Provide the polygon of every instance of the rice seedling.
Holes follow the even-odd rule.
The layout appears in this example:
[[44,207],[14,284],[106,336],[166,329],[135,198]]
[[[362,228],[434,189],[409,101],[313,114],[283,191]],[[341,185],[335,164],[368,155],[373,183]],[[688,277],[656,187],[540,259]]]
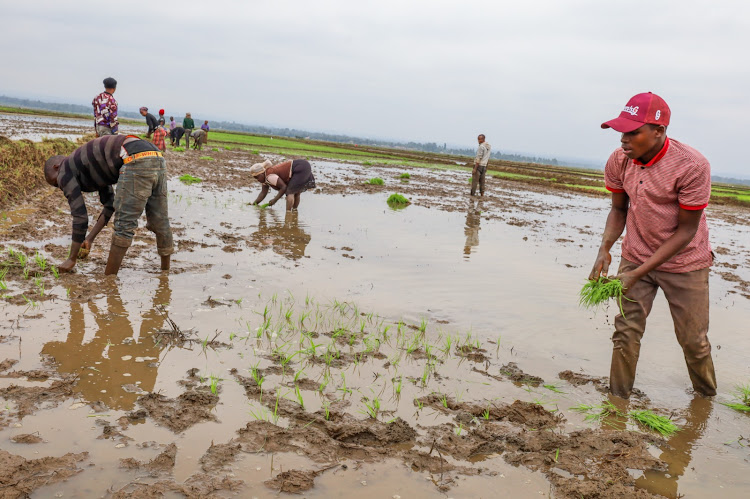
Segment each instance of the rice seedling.
[[384,181],[383,179],[378,177],[374,177],[365,182],[366,184],[373,185],[384,185]]
[[559,452],[560,454],[559,448],[557,448],[555,453],[554,462],[557,463],[559,458]]
[[440,400],[443,407],[447,409],[448,408],[448,404],[446,395],[444,394],[442,394],[442,398]]
[[608,401],[603,401],[602,404],[596,405],[579,404],[578,406],[570,407],[571,410],[582,414],[586,414],[585,421],[600,421],[610,416],[625,416],[617,408],[615,405]]
[[41,254],[37,251],[35,255],[35,260],[37,264],[41,271],[45,271],[47,267],[48,264],[46,258]]
[[401,179],[410,179],[410,174],[408,173],[403,173],[399,175],[400,180]]
[[28,258],[25,254],[19,251],[17,252],[13,252],[15,251],[9,249],[9,254],[11,254],[11,256],[15,256],[19,263],[22,267],[26,267],[27,262]]
[[455,427],[454,431],[457,436],[461,436],[461,434],[463,430],[463,425],[460,421],[456,427]]
[[302,409],[304,409],[304,400],[300,390],[299,385],[295,384],[295,396],[298,402]]
[[57,267],[53,265],[51,265],[50,268],[52,273],[55,278],[55,279],[59,279],[59,271]]
[[553,384],[543,384],[542,386],[547,389],[556,393],[563,394],[566,392],[561,391],[557,385]]
[[324,411],[325,418],[326,420],[330,420],[330,401],[326,400],[324,400],[322,404],[322,407]]
[[212,374],[211,376],[210,374],[210,390],[212,394],[216,395],[218,391],[218,387],[220,382],[223,381],[222,379],[217,377]]
[[24,279],[27,280],[29,279],[29,269],[28,267],[24,267],[22,272],[23,274]]
[[416,407],[417,405],[418,410],[422,410],[424,406],[420,399],[419,399],[415,397],[414,400]]
[[422,318],[421,321],[419,328],[420,333],[424,334],[426,332],[427,324],[427,320],[424,318]]
[[377,396],[370,400],[364,397],[363,402],[365,406],[365,411],[359,411],[366,414],[373,419],[377,419],[378,415],[380,411],[381,404],[380,400]]
[[722,404],[732,409],[742,412],[750,413],[750,384],[743,385],[737,385],[734,390],[733,394],[736,401]]
[[180,175],[179,180],[187,185],[191,185],[193,184],[202,182],[202,178],[195,177],[189,174],[185,174],[181,176]]
[[395,382],[394,385],[394,387],[396,395],[400,395],[402,388],[402,378],[398,376],[396,384]]
[[270,206],[270,204],[268,203],[262,203],[264,204],[256,205],[259,209],[264,210]]
[[396,193],[389,195],[387,203],[392,206],[407,205],[411,203],[407,198],[400,194]]
[[253,149],[252,152],[253,154],[258,155],[259,155],[259,150],[257,149]]
[[172,150],[175,152],[185,152],[185,148],[181,147],[177,146],[179,147],[174,147]]
[[363,164],[365,166],[371,166],[374,164],[370,161],[364,161]]
[[217,148],[212,148],[212,150],[211,148],[212,152],[217,152],[220,150]]
[[202,156],[198,159],[203,160],[212,161],[215,159],[209,156]]
[[586,308],[594,308],[612,298],[616,300],[619,306],[622,316],[625,317],[622,305],[623,298],[633,301],[623,295],[624,288],[621,280],[602,276],[597,279],[587,281],[580,292],[579,304]]
[[490,411],[488,406],[482,413],[482,415],[483,419],[488,420],[490,419]]
[[656,431],[665,437],[670,437],[680,430],[669,418],[656,414],[649,410],[635,410],[628,413],[628,417],[639,424],[655,431]]

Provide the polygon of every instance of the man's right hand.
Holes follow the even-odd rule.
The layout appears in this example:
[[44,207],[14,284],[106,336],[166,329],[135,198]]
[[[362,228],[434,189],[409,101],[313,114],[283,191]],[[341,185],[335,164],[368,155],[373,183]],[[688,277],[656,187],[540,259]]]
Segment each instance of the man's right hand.
[[79,250],[78,258],[85,259],[89,254],[93,244],[93,242],[87,239],[81,244],[81,248]]
[[76,260],[69,258],[64,262],[60,265],[58,267],[59,270],[65,272],[71,272],[75,266],[76,262]]
[[596,259],[595,263],[589,276],[589,280],[594,280],[598,279],[602,275],[607,275],[610,264],[612,259],[611,255],[607,249],[601,248],[600,249]]

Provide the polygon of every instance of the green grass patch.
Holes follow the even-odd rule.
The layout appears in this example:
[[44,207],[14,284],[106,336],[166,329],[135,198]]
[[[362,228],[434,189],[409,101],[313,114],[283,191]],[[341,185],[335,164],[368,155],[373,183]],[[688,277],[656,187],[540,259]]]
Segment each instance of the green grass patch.
[[213,161],[214,159],[212,157],[208,156],[202,156],[198,159],[202,160]]
[[225,151],[226,150],[229,150],[230,151],[234,149],[234,147],[230,146],[224,146]]
[[384,181],[382,178],[376,177],[374,178],[372,178],[365,182],[366,184],[373,185],[384,185]]
[[408,173],[403,173],[399,175],[400,180],[401,179],[410,179],[410,174]]
[[374,163],[368,160],[361,163],[365,166],[372,166],[373,164]]
[[186,174],[179,177],[179,180],[184,183],[188,185],[192,185],[193,184],[202,182],[202,178],[195,177],[189,174]]
[[410,204],[410,202],[407,198],[400,194],[396,193],[394,193],[388,197],[387,202],[390,205],[406,205]]
[[185,152],[185,148],[181,147],[177,146],[179,147],[174,147],[172,150],[175,152]]
[[214,152],[218,152],[220,150],[217,148],[212,148],[211,150]]

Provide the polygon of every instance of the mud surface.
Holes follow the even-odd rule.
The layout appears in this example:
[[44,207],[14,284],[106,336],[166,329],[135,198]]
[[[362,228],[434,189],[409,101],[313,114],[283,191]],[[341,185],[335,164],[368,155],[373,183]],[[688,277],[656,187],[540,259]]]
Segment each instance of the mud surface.
[[[0,335],[0,496],[130,497],[333,496],[394,497],[492,497],[499,486],[511,497],[699,497],[721,486],[724,497],[741,497],[749,484],[745,471],[750,455],[743,443],[750,420],[718,403],[693,397],[665,303],[657,299],[644,342],[634,398],[622,409],[647,408],[672,418],[682,430],[668,440],[624,420],[588,420],[572,407],[606,402],[613,307],[595,312],[579,311],[576,297],[595,252],[608,207],[603,199],[549,191],[540,184],[521,189],[491,177],[484,199],[468,199],[465,173],[391,166],[364,166],[312,160],[319,189],[303,194],[299,213],[284,214],[281,204],[264,210],[248,206],[259,190],[246,169],[261,158],[243,150],[211,149],[207,152],[167,152],[170,175],[170,212],[177,250],[170,273],[159,273],[153,234],[140,228],[118,278],[102,276],[112,231],[105,227],[88,258],[78,262],[77,273],[55,277],[48,266],[66,257],[70,226],[67,204],[59,192],[45,191],[13,211],[0,229],[4,247],[28,255],[26,266],[7,252]],[[720,206],[709,214],[717,262],[711,276],[713,352],[724,402],[732,386],[749,376],[745,355],[750,342],[740,326],[750,320],[747,304],[750,257],[746,211]],[[412,203],[404,210],[392,210],[384,201],[393,191],[406,195]],[[187,187],[175,179],[186,172],[204,180]],[[86,197],[93,218],[99,212],[96,196]],[[375,175],[386,180],[385,187],[363,183]],[[408,184],[397,177],[410,172]]]

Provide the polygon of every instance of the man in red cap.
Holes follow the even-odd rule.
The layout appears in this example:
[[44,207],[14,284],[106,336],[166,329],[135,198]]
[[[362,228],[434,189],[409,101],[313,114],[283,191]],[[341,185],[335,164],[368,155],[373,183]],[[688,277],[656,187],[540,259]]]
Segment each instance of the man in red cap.
[[611,261],[610,249],[625,229],[621,261],[617,277],[622,280],[628,300],[622,301],[623,315],[616,315],[610,378],[610,391],[617,396],[628,399],[633,388],[641,340],[657,290],[661,288],[669,304],[677,339],[682,348],[694,390],[705,396],[716,395],[716,382],[710,344],[708,340],[709,306],[708,277],[713,258],[704,210],[708,204],[711,190],[709,162],[696,150],[667,136],[666,129],[670,122],[670,109],[662,98],[649,92],[633,96],[617,118],[602,124],[602,128],[611,128],[621,133],[621,146],[610,155],[605,168],[605,186],[612,194],[612,206],[607,219],[601,245],[589,280],[607,274]]

